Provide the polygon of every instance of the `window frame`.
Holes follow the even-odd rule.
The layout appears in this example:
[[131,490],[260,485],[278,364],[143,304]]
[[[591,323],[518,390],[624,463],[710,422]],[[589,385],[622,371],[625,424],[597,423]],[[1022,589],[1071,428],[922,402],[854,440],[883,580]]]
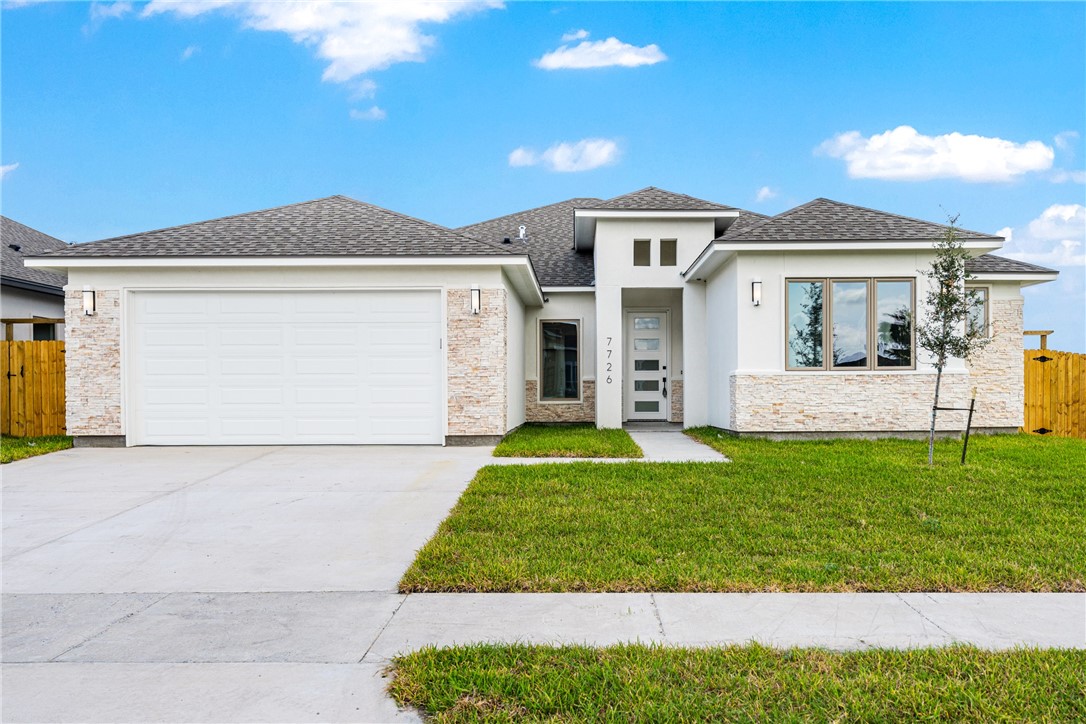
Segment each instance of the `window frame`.
[[[582,349],[583,340],[582,335],[583,325],[581,319],[561,318],[539,318],[537,328],[537,402],[541,404],[581,404],[583,400],[583,388]],[[577,340],[576,358],[577,368],[577,398],[571,398],[543,397],[543,326],[548,323],[567,323],[575,325]]]
[[[844,372],[873,371],[884,372],[911,371],[916,370],[916,303],[917,285],[915,277],[887,276],[860,277],[854,276],[831,277],[802,276],[784,278],[784,370],[791,372]],[[864,282],[867,286],[867,300],[866,304],[867,322],[866,336],[867,346],[867,366],[833,366],[832,332],[833,326],[833,286],[835,282]],[[789,316],[791,283],[821,283],[823,287],[822,352],[823,362],[821,367],[796,367],[789,364],[790,323]],[[878,364],[878,317],[877,295],[879,282],[909,282],[911,287],[910,366],[883,366]]]
[[[965,288],[967,292],[974,291],[982,293],[983,299],[983,338],[988,339],[992,337],[990,312],[991,292],[991,287],[987,285],[981,285],[967,284]],[[966,322],[968,332],[971,321],[969,312],[967,311]]]
[[[632,254],[631,261],[633,267],[640,268],[647,268],[652,267],[652,254],[653,248],[652,239],[648,238],[634,238],[631,250]],[[638,245],[642,243],[647,244],[646,264],[637,264],[637,253]]]
[[[658,252],[657,257],[660,267],[678,267],[678,238],[661,238],[658,243]],[[674,262],[665,264],[663,256],[664,254],[664,244],[668,244],[672,245],[674,254]]]

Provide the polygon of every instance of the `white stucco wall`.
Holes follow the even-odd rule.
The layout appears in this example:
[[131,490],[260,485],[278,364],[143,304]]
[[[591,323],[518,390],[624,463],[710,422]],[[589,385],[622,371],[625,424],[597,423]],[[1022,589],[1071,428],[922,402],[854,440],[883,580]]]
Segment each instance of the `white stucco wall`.
[[548,292],[544,295],[548,300],[542,308],[528,308],[525,314],[525,331],[523,367],[525,379],[538,381],[540,361],[538,344],[539,338],[540,320],[569,320],[579,322],[581,339],[580,361],[581,379],[595,379],[595,341],[596,337],[595,296],[591,288],[581,292]]
[[[36,317],[53,318],[64,318],[64,296],[50,295],[8,286],[0,286],[0,318],[32,318]],[[33,340],[32,325],[13,325],[13,341]],[[64,325],[56,325],[56,340],[64,340]]]
[[[525,422],[525,308],[523,302],[512,292],[506,295],[507,313],[507,353],[508,357],[506,430],[512,430]],[[507,279],[507,285],[512,288]]]
[[706,282],[706,322],[705,335],[707,342],[707,358],[705,370],[707,382],[708,424],[727,429],[730,423],[731,399],[729,380],[736,370],[738,357],[737,318],[738,295],[736,277],[737,265],[734,258]]

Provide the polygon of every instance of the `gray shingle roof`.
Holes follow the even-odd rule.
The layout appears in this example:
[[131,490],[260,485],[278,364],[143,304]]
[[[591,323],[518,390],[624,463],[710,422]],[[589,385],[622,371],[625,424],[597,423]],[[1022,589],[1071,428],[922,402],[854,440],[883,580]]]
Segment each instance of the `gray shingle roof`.
[[971,274],[988,273],[1027,274],[1034,273],[1040,274],[1045,273],[1058,273],[1057,271],[1036,265],[991,254],[986,254],[967,260],[966,270]]
[[[505,246],[515,253],[528,253],[535,267],[541,286],[590,286],[594,284],[594,267],[592,254],[577,253],[573,248],[574,226],[574,209],[601,202],[594,198],[576,198],[519,212],[461,227],[457,231],[482,240],[499,244],[507,237],[512,242]],[[526,226],[526,240],[519,240],[518,234],[520,224]]]
[[640,190],[615,197],[608,200],[579,208],[594,210],[678,210],[682,211],[699,210],[711,211],[716,210],[733,211],[733,207],[728,206],[682,194],[672,192],[650,186]]
[[[724,236],[730,241],[823,241],[846,240],[927,240],[936,238],[946,231],[944,225],[822,198],[818,198],[749,227],[740,233]],[[967,239],[1001,240],[1000,237],[962,229],[960,234]]]
[[90,257],[349,256],[470,256],[511,254],[508,247],[476,239],[444,227],[407,216],[343,196],[333,196],[317,200],[66,247],[47,256]]
[[69,247],[65,242],[38,231],[6,217],[0,216],[0,239],[2,243],[0,261],[1,275],[5,283],[10,281],[15,285],[24,284],[61,290],[67,281],[66,275],[38,269],[24,267],[23,258]]
[[746,210],[740,210],[738,218],[732,223],[720,238],[725,239],[729,239],[770,218],[766,215]]

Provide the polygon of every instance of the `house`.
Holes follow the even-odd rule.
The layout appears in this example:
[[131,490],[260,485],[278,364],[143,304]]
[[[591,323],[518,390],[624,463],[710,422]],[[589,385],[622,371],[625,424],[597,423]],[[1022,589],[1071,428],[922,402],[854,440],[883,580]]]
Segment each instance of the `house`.
[[[64,317],[64,298],[63,288],[67,277],[61,272],[25,267],[23,259],[66,247],[66,243],[8,218],[0,216],[0,303],[0,317],[6,320],[60,319]],[[64,325],[44,321],[39,323],[24,322],[5,325],[5,340],[63,340]]]
[[[58,249],[28,262],[34,269],[67,270],[68,428],[80,444],[456,444],[491,441],[527,421],[590,422],[605,428],[645,419],[718,426],[739,433],[783,435],[902,434],[927,430],[935,373],[916,346],[908,317],[918,310],[940,225],[821,198],[772,217],[651,187],[608,200],[581,197],[452,230],[341,196]],[[972,362],[957,360],[944,373],[943,400],[964,404],[972,387],[978,388],[977,427],[1013,431],[1022,423],[1022,286],[1053,280],[1057,272],[991,255],[1004,241],[987,233],[963,232],[983,301],[972,318],[994,338],[986,353]],[[943,429],[961,429],[962,419],[949,413],[938,418]]]

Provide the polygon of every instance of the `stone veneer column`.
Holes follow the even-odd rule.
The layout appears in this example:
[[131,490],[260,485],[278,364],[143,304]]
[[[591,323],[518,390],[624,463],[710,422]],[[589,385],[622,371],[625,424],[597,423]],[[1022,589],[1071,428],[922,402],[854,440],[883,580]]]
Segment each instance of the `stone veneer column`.
[[508,318],[505,289],[481,289],[481,313],[474,316],[470,308],[470,289],[448,289],[447,294],[448,442],[490,442],[506,433],[506,383],[508,360]]
[[1023,299],[989,300],[989,317],[991,341],[982,351],[968,361],[971,379],[970,384],[977,388],[977,406],[973,423],[975,427],[998,428],[1017,428],[1022,425],[1024,416]]
[[96,289],[96,314],[89,316],[84,314],[81,289],[65,289],[65,344],[67,433],[77,438],[77,443],[90,444],[100,443],[114,444],[123,443],[121,357],[121,328],[120,289]]

